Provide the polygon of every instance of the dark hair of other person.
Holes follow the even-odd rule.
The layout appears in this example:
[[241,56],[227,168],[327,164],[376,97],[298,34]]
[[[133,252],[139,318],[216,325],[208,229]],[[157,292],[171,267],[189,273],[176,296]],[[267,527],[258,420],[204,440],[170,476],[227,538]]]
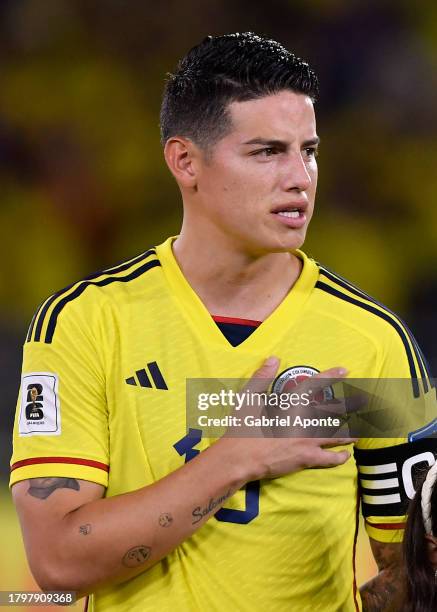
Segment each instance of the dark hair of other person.
[[163,144],[170,138],[177,135],[190,139],[205,152],[231,130],[231,123],[227,108],[230,103],[247,101],[289,90],[309,96],[314,103],[318,92],[318,79],[308,64],[288,51],[279,42],[258,36],[249,32],[206,37],[200,44],[192,48],[179,63],[175,73],[169,75],[164,90],[160,116],[161,138]]
[[[430,558],[430,544],[427,536],[437,536],[437,486],[434,481],[437,473],[437,464],[432,468],[428,470],[421,484],[417,487],[415,496],[410,503],[404,539],[404,554],[407,582],[407,601],[405,611],[410,612],[435,612],[437,608],[437,570],[432,564]],[[424,484],[429,490],[430,480],[432,489],[426,512],[422,509],[423,503]]]

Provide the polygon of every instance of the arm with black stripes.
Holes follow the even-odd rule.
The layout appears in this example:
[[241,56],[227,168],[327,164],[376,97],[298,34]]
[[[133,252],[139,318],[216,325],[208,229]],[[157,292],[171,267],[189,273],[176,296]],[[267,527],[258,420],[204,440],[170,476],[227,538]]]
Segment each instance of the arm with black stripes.
[[[312,440],[266,439],[262,445],[256,438],[241,439],[223,438],[171,473],[151,484],[121,494],[105,497],[110,462],[109,417],[105,394],[105,374],[110,367],[100,349],[106,342],[108,361],[116,349],[116,338],[111,336],[107,306],[90,292],[83,294],[80,302],[74,300],[58,314],[54,335],[46,341],[49,321],[58,298],[36,319],[35,330],[40,330],[39,338],[31,337],[24,347],[23,374],[14,431],[14,448],[10,482],[22,529],[29,564],[39,585],[45,590],[73,590],[83,594],[92,592],[101,586],[121,583],[147,570],[193,534],[220,509],[234,493],[248,482],[316,466],[329,467],[344,463],[350,455],[345,451],[331,451],[321,447],[325,444],[334,445],[347,444],[347,439]],[[264,391],[275,373],[279,364],[274,360],[274,365],[265,366],[256,372],[257,391]],[[331,370],[329,377],[337,376]]]
[[[397,330],[388,330],[388,335],[382,339],[382,346],[377,387],[383,390],[384,400],[378,404],[378,427],[374,427],[374,437],[362,438],[355,444],[355,457],[357,465],[362,514],[374,557],[378,567],[378,574],[360,588],[364,612],[389,611],[402,609],[405,582],[403,565],[402,544],[408,504],[414,495],[415,480],[421,469],[432,464],[437,456],[437,438],[428,437],[436,430],[436,398],[434,381],[429,375],[423,355],[409,330],[399,321],[404,333],[402,337]],[[393,428],[394,435],[383,433],[387,424]]]

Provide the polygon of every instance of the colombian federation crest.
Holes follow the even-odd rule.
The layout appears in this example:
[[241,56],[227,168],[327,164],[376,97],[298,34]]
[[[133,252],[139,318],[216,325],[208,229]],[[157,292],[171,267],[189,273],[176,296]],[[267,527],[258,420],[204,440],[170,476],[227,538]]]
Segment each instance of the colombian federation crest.
[[[299,383],[319,373],[319,370],[310,366],[302,365],[288,368],[278,375],[272,384],[272,393],[285,394],[294,392]],[[324,403],[332,401],[335,399],[333,390],[331,386],[328,386],[323,389],[318,391],[315,394],[313,399],[314,403]]]

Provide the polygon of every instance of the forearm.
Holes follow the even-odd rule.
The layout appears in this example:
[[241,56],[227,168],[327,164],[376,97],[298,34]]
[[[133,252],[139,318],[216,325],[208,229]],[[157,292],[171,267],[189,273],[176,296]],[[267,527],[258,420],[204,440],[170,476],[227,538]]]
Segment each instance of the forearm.
[[221,443],[217,443],[185,465],[154,484],[133,492],[118,496],[99,499],[86,504],[67,514],[59,521],[54,539],[52,532],[50,539],[50,568],[56,568],[53,582],[46,586],[51,588],[77,590],[82,593],[91,592],[97,585],[122,582],[146,570],[174,549],[203,525],[246,480],[237,462]]
[[360,592],[363,606],[363,612],[400,612],[405,601],[404,584],[404,574],[400,565],[381,570],[375,577],[366,583],[360,588]]

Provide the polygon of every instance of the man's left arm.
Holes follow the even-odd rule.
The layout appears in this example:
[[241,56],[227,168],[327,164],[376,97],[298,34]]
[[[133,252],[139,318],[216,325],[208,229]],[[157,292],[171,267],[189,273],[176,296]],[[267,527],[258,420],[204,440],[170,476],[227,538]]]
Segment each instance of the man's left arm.
[[363,585],[360,589],[363,607],[363,612],[399,612],[402,608],[405,597],[404,587],[405,583],[402,555],[402,543],[390,543],[380,542],[369,537],[370,542],[373,554],[378,567],[378,574],[373,578]]

